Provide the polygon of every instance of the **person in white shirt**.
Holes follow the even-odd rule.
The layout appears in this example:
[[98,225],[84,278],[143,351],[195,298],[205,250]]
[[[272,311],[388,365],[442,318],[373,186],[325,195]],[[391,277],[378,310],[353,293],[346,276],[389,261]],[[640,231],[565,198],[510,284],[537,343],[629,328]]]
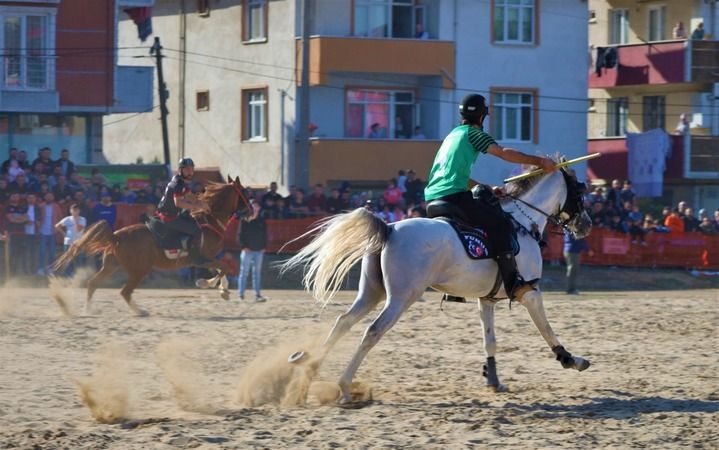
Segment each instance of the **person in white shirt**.
[[[71,245],[81,237],[87,224],[85,217],[80,216],[80,206],[77,204],[72,204],[70,208],[71,215],[64,218],[55,225],[55,229],[64,236],[64,251],[67,251]],[[79,254],[75,261],[80,265],[84,265],[84,257]],[[68,274],[72,274],[74,271],[74,263],[68,266]]]

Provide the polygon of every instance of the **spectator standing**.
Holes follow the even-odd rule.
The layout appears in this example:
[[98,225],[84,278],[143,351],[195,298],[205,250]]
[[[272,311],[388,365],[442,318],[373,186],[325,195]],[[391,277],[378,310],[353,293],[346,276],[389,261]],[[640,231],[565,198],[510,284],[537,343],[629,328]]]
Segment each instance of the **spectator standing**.
[[242,222],[239,231],[238,241],[242,249],[240,260],[240,271],[238,281],[238,292],[240,300],[244,300],[244,297],[247,284],[247,278],[250,272],[252,273],[252,286],[255,292],[255,302],[263,302],[267,300],[261,293],[261,277],[263,257],[267,241],[266,225],[261,206],[258,202],[251,200],[251,204],[253,208],[253,215],[249,221]]
[[687,37],[687,32],[682,21],[678,21],[673,29],[673,38],[676,39],[686,39]]
[[261,205],[264,210],[268,209],[267,203],[268,199],[272,199],[274,205],[276,206],[278,198],[283,197],[277,192],[278,186],[276,181],[271,182],[269,187],[269,191],[264,194],[261,199],[262,203]]
[[623,185],[620,179],[614,179],[611,184],[611,188],[607,194],[606,199],[607,207],[612,210],[619,212],[622,210],[622,203],[620,194]]
[[15,179],[10,185],[11,190],[19,192],[21,196],[26,194],[30,191],[30,187],[26,180],[26,176],[24,172],[20,172]]
[[17,148],[14,147],[9,149],[8,155],[8,159],[4,161],[0,167],[0,174],[3,175],[7,174],[10,166],[11,161],[16,161],[18,156],[18,152]]
[[380,124],[375,122],[370,126],[370,130],[368,136],[371,139],[375,139],[384,138],[384,134],[382,129],[380,126]]
[[702,234],[709,235],[713,235],[717,234],[717,228],[706,215],[701,220],[698,229]]
[[422,130],[420,126],[415,126],[414,131],[412,137],[412,139],[417,139],[419,140],[426,139],[426,137]]
[[64,148],[61,152],[60,157],[54,164],[55,167],[60,167],[60,174],[66,177],[68,177],[75,172],[75,165],[69,158],[69,150]]
[[6,204],[9,199],[10,195],[10,190],[6,179],[0,176],[0,205]]
[[23,248],[23,255],[22,259],[23,263],[23,273],[27,275],[31,275],[35,274],[38,266],[39,234],[39,229],[42,222],[42,208],[38,205],[36,193],[31,192],[26,195],[26,209],[27,219],[24,225]]
[[406,190],[404,194],[405,202],[408,204],[412,203],[417,204],[423,197],[424,183],[420,179],[416,177],[416,172],[412,169],[407,170],[407,179],[405,185]]
[[294,191],[294,195],[290,199],[287,205],[289,214],[289,216],[293,218],[306,217],[309,213],[309,208],[308,208],[304,190],[300,188],[298,188]]
[[[55,229],[62,234],[64,238],[63,241],[64,246],[63,250],[67,251],[71,245],[81,237],[87,225],[86,218],[80,215],[81,207],[77,204],[72,204],[70,207],[70,216],[67,216],[55,224]],[[75,262],[80,266],[84,265],[85,256],[81,254],[79,254],[75,261],[70,264],[67,269],[67,274],[70,275],[74,273]]]
[[324,193],[324,188],[322,184],[316,184],[313,189],[312,193],[307,201],[307,206],[311,214],[322,214],[326,213],[327,207],[327,199]]
[[32,171],[36,173],[39,171],[35,166],[41,165],[41,172],[49,176],[52,172],[52,167],[53,163],[51,159],[51,151],[49,147],[44,147],[38,150],[38,157],[32,162],[31,167]]
[[670,213],[666,218],[664,222],[664,226],[668,228],[672,234],[678,234],[684,232],[684,222],[680,216],[679,208],[673,208]]
[[327,200],[326,207],[327,213],[332,214],[339,214],[344,210],[349,208],[349,204],[347,206],[341,198],[341,194],[339,189],[336,188],[331,190],[330,196]]
[[691,37],[692,40],[703,40],[705,36],[704,24],[701,21],[693,31]]
[[622,187],[621,192],[620,190],[619,195],[620,199],[623,205],[628,202],[633,204],[637,194],[633,191],[632,184],[630,180],[625,180]]
[[73,196],[73,192],[69,185],[67,184],[67,180],[65,176],[59,176],[57,179],[57,183],[52,189],[55,199],[60,203],[65,203],[71,201]]
[[685,113],[680,114],[679,120],[675,128],[674,133],[676,135],[685,135],[689,134],[690,130],[690,122],[687,114]]
[[406,184],[407,178],[406,173],[404,170],[400,169],[398,172],[397,181],[397,186],[400,190],[403,196],[405,196],[404,195],[406,191]]
[[695,217],[693,209],[691,207],[687,207],[684,212],[682,219],[684,223],[684,232],[693,232],[699,230],[700,220]]
[[8,200],[8,204],[4,207],[5,219],[5,227],[10,239],[9,246],[9,254],[11,261],[11,268],[14,275],[20,274],[24,264],[23,260],[24,254],[24,230],[25,224],[28,220],[27,207],[21,203],[21,197],[19,192],[13,192]]
[[15,159],[16,160],[10,160],[9,163],[7,173],[7,178],[10,183],[13,183],[20,174],[25,175],[25,171],[20,165],[19,161]]
[[392,208],[397,205],[401,203],[403,200],[402,192],[396,184],[396,180],[394,178],[390,179],[386,188],[383,193],[383,197],[387,204]]
[[569,233],[565,233],[564,238],[564,243],[563,254],[566,266],[566,276],[567,284],[566,293],[570,295],[578,295],[579,293],[577,286],[577,279],[580,269],[581,259],[581,255],[583,252],[592,257],[593,253],[585,239],[576,239]]
[[114,230],[117,216],[117,207],[112,202],[110,191],[104,191],[102,194],[100,203],[95,205],[92,210],[92,223],[94,223],[103,220],[107,221],[111,229]]
[[17,160],[20,168],[24,170],[28,169],[30,166],[30,162],[28,161],[27,152],[24,150],[20,150],[17,155]]
[[56,233],[53,225],[59,220],[60,210],[59,206],[55,201],[54,195],[51,191],[44,195],[40,204],[41,214],[41,219],[38,232],[39,260],[37,275],[52,275],[52,271],[50,267],[55,258],[56,242]]
[[429,39],[429,35],[427,31],[424,30],[423,24],[419,23],[417,23],[415,29],[415,33],[414,38],[417,39],[422,39],[424,40]]

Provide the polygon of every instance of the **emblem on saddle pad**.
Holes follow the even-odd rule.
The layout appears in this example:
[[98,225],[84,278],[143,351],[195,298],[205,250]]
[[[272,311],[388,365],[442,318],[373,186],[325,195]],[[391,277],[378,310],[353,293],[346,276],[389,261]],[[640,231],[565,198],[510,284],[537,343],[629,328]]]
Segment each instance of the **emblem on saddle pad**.
[[165,249],[164,252],[165,256],[169,259],[173,260],[178,259],[182,257],[188,256],[188,252],[182,249]]
[[[487,232],[481,228],[472,227],[467,225],[445,217],[437,217],[437,219],[442,220],[450,224],[456,232],[469,258],[474,260],[493,258],[494,256]],[[514,232],[512,238],[512,246],[515,256],[519,250],[519,245]]]

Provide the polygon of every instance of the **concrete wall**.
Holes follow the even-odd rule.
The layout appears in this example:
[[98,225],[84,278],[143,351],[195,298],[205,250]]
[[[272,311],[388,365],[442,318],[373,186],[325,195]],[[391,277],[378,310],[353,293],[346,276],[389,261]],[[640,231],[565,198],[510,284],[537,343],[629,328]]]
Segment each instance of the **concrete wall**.
[[[186,52],[184,91],[184,109],[180,104],[183,88],[180,84],[182,68],[181,53],[181,2],[170,0],[157,0],[153,12],[153,35],[145,44],[151,44],[154,36],[159,36],[165,49],[164,69],[165,79],[170,95],[168,104],[170,145],[173,167],[180,156],[191,156],[199,166],[218,166],[224,174],[237,175],[247,185],[267,185],[271,181],[284,182],[282,175],[286,162],[282,152],[295,143],[292,128],[295,117],[295,107],[292,99],[296,98],[294,76],[295,0],[268,1],[268,38],[265,43],[242,43],[242,0],[220,0],[210,2],[211,12],[205,17],[196,14],[196,2],[186,0]],[[136,115],[114,115],[106,119],[104,152],[108,160],[114,163],[134,162],[140,156],[146,161],[156,158],[162,161],[162,145],[158,108],[151,113]],[[242,142],[240,134],[242,120],[241,95],[242,88],[267,86],[268,138],[266,142]],[[135,26],[130,20],[123,20],[120,25],[118,47],[139,46]],[[129,58],[134,55],[147,55],[147,49],[121,51],[120,64],[151,64],[153,60]],[[210,106],[209,111],[197,111],[195,94],[200,90],[209,90]],[[290,96],[285,98],[284,118],[281,113],[282,97],[279,90],[287,90]],[[184,150],[181,137],[184,132]],[[119,119],[128,119],[113,124]]]
[[[462,37],[457,41],[456,78],[459,98],[470,92],[478,92],[486,96],[492,87],[512,87],[537,89],[538,125],[537,143],[506,144],[530,154],[552,154],[557,151],[570,158],[586,154],[586,102],[588,61],[587,48],[587,3],[580,0],[543,0],[539,2],[540,8],[537,45],[505,45],[491,43],[491,2],[477,2],[466,0],[457,0],[459,10],[456,35]],[[482,157],[473,170],[473,178],[489,183],[498,183],[518,167],[492,157]],[[444,4],[441,12],[449,17],[442,18],[443,25],[451,27],[453,13]],[[457,123],[456,101],[450,112],[451,124]],[[456,32],[450,28],[443,36],[453,36]],[[484,126],[491,131],[491,118]]]

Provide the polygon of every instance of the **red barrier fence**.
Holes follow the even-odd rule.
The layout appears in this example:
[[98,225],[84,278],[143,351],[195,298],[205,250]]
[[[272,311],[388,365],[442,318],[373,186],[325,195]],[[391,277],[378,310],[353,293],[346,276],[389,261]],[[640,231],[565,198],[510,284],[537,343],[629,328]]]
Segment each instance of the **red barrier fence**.
[[[658,233],[650,233],[645,238],[646,245],[632,243],[629,235],[615,233],[604,229],[594,229],[587,239],[590,247],[594,252],[593,256],[584,255],[583,263],[593,265],[602,265],[632,267],[660,267],[691,268],[714,271],[719,269],[719,235],[705,235],[698,233],[668,234]],[[309,230],[320,217],[310,217],[301,219],[267,220],[268,243],[267,251],[273,253],[281,250],[286,253],[295,253],[305,245],[309,239],[288,243],[292,240]],[[117,219],[115,230],[131,224],[138,223],[140,214],[144,211],[145,205],[117,204]],[[562,261],[563,240],[561,234],[549,234],[547,247],[543,253],[544,261]],[[225,239],[227,249],[235,251],[239,250],[236,240],[237,222],[232,221],[226,230]],[[0,207],[0,225],[3,218],[2,207]]]

